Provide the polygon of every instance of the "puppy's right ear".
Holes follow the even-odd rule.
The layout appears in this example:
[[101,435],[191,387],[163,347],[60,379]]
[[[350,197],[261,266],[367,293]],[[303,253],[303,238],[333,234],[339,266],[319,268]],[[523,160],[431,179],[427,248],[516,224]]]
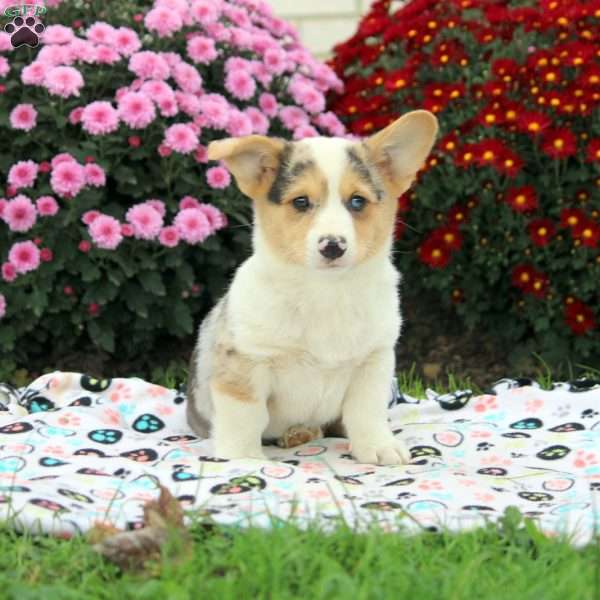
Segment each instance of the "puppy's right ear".
[[253,199],[267,194],[276,175],[286,143],[279,139],[256,135],[225,139],[211,142],[208,147],[208,160],[222,160],[233,175],[240,190],[245,194]]

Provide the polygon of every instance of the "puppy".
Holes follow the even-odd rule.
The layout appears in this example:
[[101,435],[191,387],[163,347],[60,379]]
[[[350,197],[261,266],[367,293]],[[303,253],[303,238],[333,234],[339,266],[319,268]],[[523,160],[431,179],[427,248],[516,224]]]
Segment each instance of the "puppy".
[[409,188],[432,148],[437,132],[437,120],[430,112],[419,110],[407,114],[363,142],[318,137],[291,142],[255,135],[212,142],[208,149],[209,160],[222,160],[234,176],[240,190],[254,202],[253,254],[238,269],[226,294],[203,321],[190,365],[187,413],[190,426],[201,437],[213,436],[217,457],[264,459],[262,439],[307,441],[329,425],[348,436],[353,456],[361,463],[404,464],[411,458],[403,442],[393,436],[387,421],[387,407],[395,365],[394,347],[401,328],[398,292],[399,275],[391,262],[391,249],[398,197]]

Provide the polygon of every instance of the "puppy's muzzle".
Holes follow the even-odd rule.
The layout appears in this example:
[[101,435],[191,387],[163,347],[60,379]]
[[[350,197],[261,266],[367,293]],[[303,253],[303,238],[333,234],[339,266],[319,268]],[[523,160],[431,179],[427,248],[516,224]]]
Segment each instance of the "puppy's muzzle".
[[347,248],[347,240],[342,236],[324,236],[319,239],[318,247],[322,256],[329,260],[335,260],[341,257],[345,252]]

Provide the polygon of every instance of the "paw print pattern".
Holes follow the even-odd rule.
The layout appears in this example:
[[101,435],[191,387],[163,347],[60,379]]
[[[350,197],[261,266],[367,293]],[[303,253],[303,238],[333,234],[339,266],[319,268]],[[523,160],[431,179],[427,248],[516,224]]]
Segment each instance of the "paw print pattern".
[[94,430],[89,433],[88,436],[91,440],[98,443],[107,444],[115,444],[122,438],[123,434],[121,431],[113,429],[97,429],[99,430]]
[[38,46],[40,37],[43,33],[45,29],[44,25],[38,21],[35,17],[29,16],[25,18],[17,15],[11,23],[6,24],[4,29],[11,37],[11,43],[13,47],[17,48],[24,45],[34,48]]
[[475,403],[473,407],[476,412],[481,413],[498,408],[495,395],[484,395],[479,398]]
[[581,414],[581,418],[593,418],[599,415],[600,413],[591,408],[584,410]]
[[590,485],[590,491],[599,492],[600,492],[600,482],[591,482]]
[[495,445],[485,442],[480,442],[482,443],[478,443],[476,449],[478,451],[486,451],[493,447]]
[[133,424],[133,429],[138,432],[145,433],[154,433],[164,428],[166,424],[160,419],[154,415],[147,413],[149,414],[144,414],[138,417]]
[[598,464],[597,458],[595,454],[591,452],[587,452],[583,450],[578,450],[576,453],[575,458],[573,463],[576,468],[586,468]]

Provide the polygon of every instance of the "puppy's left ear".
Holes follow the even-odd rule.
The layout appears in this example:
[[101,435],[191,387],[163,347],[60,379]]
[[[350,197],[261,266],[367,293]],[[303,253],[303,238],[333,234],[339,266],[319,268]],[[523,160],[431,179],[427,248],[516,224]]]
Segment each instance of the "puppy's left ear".
[[394,191],[400,193],[408,188],[425,162],[433,146],[438,130],[438,123],[436,117],[427,110],[417,110],[404,115],[379,132],[370,137],[365,143],[369,149],[373,161]]

